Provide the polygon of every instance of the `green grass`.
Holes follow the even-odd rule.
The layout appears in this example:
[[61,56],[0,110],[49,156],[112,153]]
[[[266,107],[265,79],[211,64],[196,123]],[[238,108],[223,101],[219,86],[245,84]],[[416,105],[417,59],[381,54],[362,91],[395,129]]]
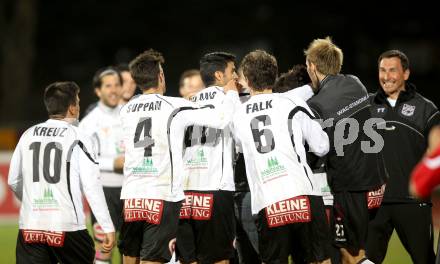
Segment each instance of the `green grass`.
[[[0,227],[1,232],[0,233],[0,263],[5,264],[10,264],[15,263],[15,249],[17,234],[18,232],[17,225],[6,224],[2,224]],[[386,264],[400,264],[411,263],[411,260],[408,254],[404,249],[400,242],[398,236],[394,233],[389,244],[388,254],[387,255],[384,262]],[[113,263],[120,263],[119,254],[113,254]],[[435,232],[436,236],[435,241],[437,241],[437,237],[438,231]]]

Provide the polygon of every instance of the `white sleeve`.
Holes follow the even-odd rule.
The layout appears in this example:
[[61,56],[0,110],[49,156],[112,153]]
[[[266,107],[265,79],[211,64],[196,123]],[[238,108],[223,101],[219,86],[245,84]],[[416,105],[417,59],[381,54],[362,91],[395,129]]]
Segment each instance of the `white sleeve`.
[[14,192],[16,197],[21,201],[22,199],[23,189],[23,185],[22,164],[22,157],[20,147],[20,142],[16,147],[11,160],[9,169],[8,180],[8,184],[13,192]]
[[309,85],[306,85],[299,87],[286,92],[282,93],[282,95],[287,97],[290,98],[294,97],[298,97],[305,101],[306,101],[311,98],[314,94],[314,93],[311,86]]
[[294,117],[300,122],[300,126],[302,131],[303,137],[309,146],[309,150],[318,156],[321,157],[328,153],[329,149],[329,139],[327,134],[323,130],[320,124],[316,120],[311,119],[309,115],[301,111],[297,112]]
[[188,111],[184,111],[177,116],[182,121],[182,125],[185,127],[190,125],[194,125],[205,126],[220,129],[224,129],[232,120],[233,114],[236,108],[240,103],[237,91],[228,91],[222,103],[218,107],[213,109],[209,108],[205,108]]
[[100,224],[105,233],[115,232],[114,228],[108,209],[104,195],[103,189],[99,177],[99,168],[97,164],[94,159],[94,154],[87,151],[92,149],[90,144],[86,139],[82,141],[83,146],[78,145],[75,147],[78,152],[79,171],[82,188],[84,194],[98,223]]

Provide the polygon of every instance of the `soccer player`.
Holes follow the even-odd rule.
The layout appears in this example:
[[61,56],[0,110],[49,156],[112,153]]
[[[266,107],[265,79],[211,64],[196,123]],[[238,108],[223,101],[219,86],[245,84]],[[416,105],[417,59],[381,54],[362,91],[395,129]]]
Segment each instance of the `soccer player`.
[[265,51],[257,50],[248,54],[244,57],[240,67],[251,91],[251,98],[239,108],[233,119],[233,129],[235,137],[242,147],[246,165],[246,172],[251,192],[252,213],[256,215],[259,238],[259,249],[262,261],[266,263],[288,263],[288,258],[294,242],[300,247],[294,251],[301,251],[306,262],[322,262],[329,263],[330,236],[326,220],[322,197],[312,195],[314,187],[310,177],[312,173],[307,163],[304,142],[309,145],[309,150],[320,156],[325,155],[329,148],[329,140],[319,123],[311,119],[310,110],[304,101],[298,97],[292,96],[288,97],[277,94],[272,94],[272,87],[277,76],[278,70],[276,59]]
[[179,92],[182,97],[186,99],[190,98],[199,91],[204,88],[204,84],[202,80],[200,75],[200,71],[195,69],[190,69],[192,70],[187,70],[183,72],[180,78],[179,85]]
[[46,88],[44,94],[44,102],[50,118],[46,121],[31,127],[22,135],[12,157],[8,179],[8,184],[21,202],[16,254],[17,263],[93,263],[95,253],[92,239],[87,232],[83,207],[82,193],[84,194],[95,216],[103,231],[103,238],[102,251],[110,252],[115,241],[114,228],[107,207],[99,178],[99,170],[89,137],[73,125],[77,120],[79,115],[79,88],[74,82],[55,82]]
[[[121,225],[122,203],[120,196],[123,177],[122,171],[124,163],[124,150],[122,132],[122,127],[119,116],[119,112],[120,108],[118,104],[120,100],[121,80],[120,74],[112,68],[104,68],[97,71],[93,79],[95,92],[99,98],[97,106],[86,116],[80,121],[79,128],[90,136],[94,145],[98,157],[101,179],[108,208],[114,225],[118,232]],[[92,212],[92,221],[94,238],[96,242],[96,264],[103,264],[111,262],[111,253],[102,253],[101,247],[103,231]]]
[[130,71],[137,85],[143,90],[143,94],[138,96],[131,100],[122,108],[120,113],[124,132],[124,142],[126,147],[124,171],[124,179],[121,196],[124,201],[124,222],[121,229],[119,247],[124,256],[124,264],[138,263],[159,263],[168,262],[171,258],[171,251],[168,247],[176,237],[180,210],[184,197],[182,175],[183,169],[182,158],[185,127],[189,125],[208,125],[212,127],[221,128],[230,123],[234,109],[235,100],[239,100],[234,83],[226,87],[227,92],[222,105],[217,109],[201,109],[193,110],[195,105],[189,101],[181,98],[162,96],[166,89],[163,68],[164,59],[158,51],[148,50],[136,57],[130,64]]
[[305,51],[307,70],[316,94],[307,102],[317,118],[322,119],[331,143],[331,148],[326,158],[327,173],[331,190],[334,196],[334,244],[341,249],[342,262],[351,263],[369,263],[365,256],[365,245],[367,237],[369,214],[367,203],[367,192],[378,188],[384,183],[382,171],[376,171],[377,155],[374,150],[365,149],[363,141],[371,142],[363,128],[366,121],[370,118],[368,94],[366,89],[356,76],[340,74],[343,60],[343,52],[329,38],[323,39],[314,39]]
[[408,187],[411,172],[425,153],[427,146],[427,140],[431,127],[440,124],[440,113],[435,105],[417,92],[415,86],[408,81],[410,74],[410,65],[408,57],[402,52],[398,50],[388,50],[380,55],[378,61],[378,73],[380,88],[372,97],[371,104],[371,112],[373,117],[383,118],[385,123],[385,129],[380,130],[385,143],[381,154],[382,162],[379,164],[384,166],[388,177],[382,203],[375,217],[369,224],[367,246],[367,253],[373,262],[381,263],[385,257],[390,237],[395,230],[414,263],[433,263],[435,258],[433,247],[432,216],[430,199],[419,200],[409,196]]
[[[182,263],[200,262],[205,263],[228,263],[230,259],[234,257],[233,241],[235,236],[233,193],[234,189],[233,170],[233,155],[235,146],[231,136],[229,126],[222,130],[209,127],[192,126],[187,128],[185,138],[184,163],[183,178],[186,201],[181,210],[177,243],[177,255]],[[193,95],[190,100],[202,106],[212,106],[216,108],[221,104],[225,97],[224,87],[230,82],[238,81],[235,66],[235,55],[223,52],[213,52],[203,56],[200,61],[200,73],[206,88]],[[208,201],[202,205],[197,204],[201,200]]]

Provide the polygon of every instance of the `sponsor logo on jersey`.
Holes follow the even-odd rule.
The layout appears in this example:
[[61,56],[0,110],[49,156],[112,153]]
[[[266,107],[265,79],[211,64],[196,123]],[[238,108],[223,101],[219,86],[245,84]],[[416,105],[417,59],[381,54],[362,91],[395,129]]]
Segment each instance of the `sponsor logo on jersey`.
[[371,191],[367,193],[368,209],[370,209],[379,208],[383,199],[384,194],[385,190],[385,184],[382,185],[382,186],[375,190]]
[[22,233],[25,243],[37,243],[46,244],[53,247],[62,247],[64,244],[65,233],[63,232],[42,231],[40,230],[22,230]]
[[204,151],[203,149],[200,149],[196,151],[196,156],[191,159],[186,160],[185,167],[185,169],[189,170],[194,169],[207,169],[208,167],[208,160],[205,156]]
[[310,202],[307,196],[298,196],[296,197],[290,198],[273,204],[265,208],[265,210],[268,226],[272,228],[273,227],[282,226],[287,224],[296,223],[311,222],[311,215]]
[[180,212],[180,219],[184,219],[205,220],[209,220],[211,219],[213,203],[213,194],[200,193],[196,193],[187,192],[185,195],[185,199],[182,203],[182,206]]
[[404,104],[402,108],[402,109],[401,113],[406,116],[408,116],[408,117],[413,115],[416,107],[411,105],[405,104]]
[[263,170],[261,174],[262,176],[263,183],[265,183],[278,178],[285,176],[287,176],[287,171],[285,167],[279,163],[276,157],[270,157],[267,161],[267,168]]
[[152,158],[148,157],[149,158],[144,158],[144,159],[141,166],[135,167],[133,168],[132,173],[135,177],[136,176],[155,177],[158,176],[158,169],[154,166]]
[[152,224],[160,224],[163,210],[163,201],[161,200],[149,199],[135,198],[133,199],[128,199],[124,200],[124,218],[125,222],[141,221],[145,221]]
[[42,198],[34,199],[33,204],[34,211],[54,211],[59,210],[59,204],[57,200],[54,197],[52,189],[48,188],[45,188],[44,191]]

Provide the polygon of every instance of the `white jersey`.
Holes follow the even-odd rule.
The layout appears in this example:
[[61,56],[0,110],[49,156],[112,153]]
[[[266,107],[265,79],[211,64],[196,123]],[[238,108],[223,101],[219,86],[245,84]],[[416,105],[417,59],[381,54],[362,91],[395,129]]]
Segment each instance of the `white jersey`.
[[182,176],[183,167],[182,160],[185,127],[189,125],[208,125],[216,127],[223,127],[231,121],[234,108],[234,103],[238,96],[237,92],[229,92],[224,106],[216,110],[207,108],[195,110],[196,104],[182,98],[170,97],[154,94],[146,94],[138,96],[129,101],[121,110],[120,116],[122,121],[124,137],[124,143],[126,147],[124,171],[124,181],[120,199],[142,198],[157,199],[174,202],[184,199]]
[[120,106],[113,108],[105,106],[102,102],[98,102],[98,105],[86,116],[82,119],[79,125],[80,129],[90,136],[94,145],[95,152],[98,156],[99,167],[101,172],[101,179],[103,187],[122,187],[123,174],[114,172],[114,160],[119,156],[124,154],[124,148],[121,122],[119,116]]
[[49,119],[28,129],[21,137],[12,157],[8,179],[8,184],[21,202],[19,222],[19,229],[25,229],[51,231],[74,231],[86,229],[82,196],[83,192],[98,222],[105,232],[114,232],[114,228],[108,211],[102,187],[99,178],[99,168],[95,160],[95,155],[92,151],[92,145],[88,136],[84,134],[77,128],[62,120]]
[[[313,172],[313,175],[310,176],[310,179],[314,187],[312,195],[323,196],[324,204],[327,205],[333,205],[333,197],[330,191],[330,188],[328,184],[326,171],[322,170],[322,172],[317,173]],[[297,97],[301,98],[302,100],[306,101],[311,98],[314,94],[312,89],[309,85],[305,85],[300,87],[293,89],[284,93],[280,93],[280,95],[284,96],[293,100]],[[312,111],[308,107],[307,110],[312,117],[313,115]]]
[[[185,136],[184,165],[183,175],[184,179],[184,190],[200,190],[204,191],[215,190],[222,190],[235,191],[235,184],[233,178],[233,165],[235,150],[235,143],[231,134],[230,125],[222,129],[215,129],[211,127],[207,127],[195,126],[187,128]],[[211,86],[200,91],[191,98],[191,101],[195,102],[202,106],[211,106],[215,108],[222,104],[225,97],[223,88],[215,86]],[[240,106],[240,101],[235,102]]]
[[233,119],[233,127],[234,135],[242,147],[246,165],[246,172],[251,192],[252,213],[256,214],[262,209],[270,205],[283,200],[301,195],[312,195],[315,187],[310,178],[312,174],[311,170],[307,163],[304,145],[306,141],[312,152],[321,157],[328,152],[329,146],[328,137],[319,124],[310,118],[309,109],[305,102],[299,98],[294,96],[290,98],[277,94],[261,94],[254,96],[242,105]]

